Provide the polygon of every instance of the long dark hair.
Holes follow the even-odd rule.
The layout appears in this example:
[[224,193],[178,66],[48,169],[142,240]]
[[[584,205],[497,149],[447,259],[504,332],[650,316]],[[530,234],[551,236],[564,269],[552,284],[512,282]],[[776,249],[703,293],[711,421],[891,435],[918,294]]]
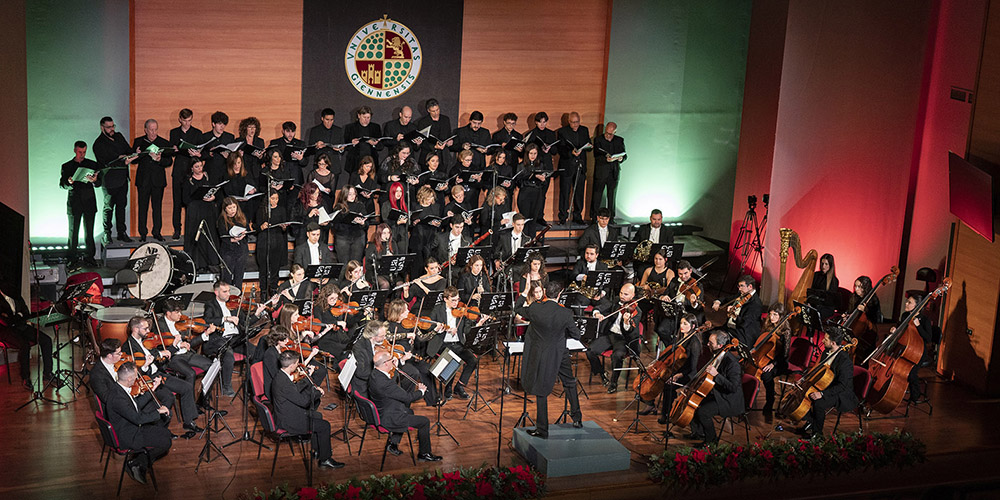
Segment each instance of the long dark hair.
[[848,304],[848,311],[852,311],[857,305],[873,288],[873,283],[870,277],[862,275],[855,280],[861,284],[862,293],[860,297],[853,288]]
[[836,277],[834,256],[829,253],[825,253],[820,258],[820,263],[824,260],[828,261],[830,265],[830,269],[825,275],[826,279],[825,288],[826,290],[830,290],[833,280]]

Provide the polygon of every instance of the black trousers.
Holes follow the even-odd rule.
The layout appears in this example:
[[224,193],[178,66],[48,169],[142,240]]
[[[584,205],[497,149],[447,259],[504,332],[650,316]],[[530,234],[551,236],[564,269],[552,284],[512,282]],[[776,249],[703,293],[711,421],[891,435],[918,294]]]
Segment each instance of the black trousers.
[[255,256],[258,267],[262,297],[270,298],[277,290],[279,283],[279,272],[282,267],[288,264],[287,242],[283,246],[279,243],[278,245],[258,246],[255,250]]
[[161,235],[162,217],[162,206],[164,187],[160,187],[147,184],[143,185],[137,185],[138,203],[138,232],[140,236],[147,236],[147,216],[149,209],[150,202],[152,202],[152,233],[155,237]]
[[720,414],[719,405],[713,393],[709,393],[695,412],[692,424],[692,431],[703,435],[706,443],[714,443],[718,441],[718,437],[714,428],[714,423],[713,418]]
[[774,367],[768,371],[762,372],[760,378],[765,390],[765,403],[763,409],[764,411],[773,410],[776,393],[774,379],[781,375],[788,374],[788,368],[787,361],[782,357],[774,360]]
[[[430,373],[430,366],[428,363],[414,359],[410,359],[403,365],[399,368],[408,375],[424,384],[427,388],[423,396],[427,405],[432,406],[438,399],[435,377]],[[401,381],[401,386],[408,391],[414,389],[415,385],[404,377]]]
[[[194,397],[194,384],[182,378],[159,371],[156,375],[163,375],[165,379],[161,386],[156,392],[157,396],[165,406],[171,407],[174,399],[179,400],[180,404],[181,419],[184,424],[192,424],[198,415]],[[164,398],[160,398],[161,392],[164,386],[171,394],[169,398],[170,404]]]
[[[564,388],[564,393],[569,402],[571,419],[575,422],[582,421],[582,414],[579,403],[576,377],[573,375],[571,358],[568,352],[563,358],[557,375]],[[535,395],[536,401],[536,429],[547,435],[549,425],[547,403],[547,395]]]
[[222,270],[222,278],[235,287],[241,289],[245,271],[245,266],[248,255],[246,243],[238,245],[230,245],[226,244],[220,245],[220,254],[226,265]]
[[180,235],[183,234],[183,225],[182,208],[184,207],[183,190],[183,183],[186,177],[180,176],[172,176],[171,180],[172,190],[172,222],[174,234]]
[[602,197],[606,191],[608,200],[606,205],[610,212],[612,219],[615,217],[615,197],[618,181],[610,167],[607,167],[607,172],[599,172],[596,168],[594,174],[590,218],[596,220],[596,215],[597,209],[601,207]]
[[112,215],[114,215],[116,233],[119,238],[123,237],[127,235],[126,217],[126,207],[128,199],[129,185],[127,184],[116,188],[102,188],[104,192],[103,222],[104,234],[109,238],[111,237],[112,225]]
[[312,432],[311,438],[313,450],[317,451],[317,457],[320,462],[332,458],[331,435],[331,426],[317,411],[310,412]]
[[[629,349],[637,354],[641,346],[640,339],[636,333],[634,337],[630,335],[626,341],[625,337],[611,333],[599,335],[600,336],[588,347],[587,354],[588,360],[590,361],[592,374],[599,374],[603,372],[603,366],[601,358],[601,354],[610,349],[612,350],[612,370],[621,368],[624,360],[630,355]],[[613,386],[617,384],[618,377],[619,373],[612,371],[609,377]]]
[[[149,424],[140,426],[138,434],[133,442],[128,444],[122,443],[124,445],[133,449],[146,448],[149,452],[150,458],[154,461],[167,454],[172,444],[171,432],[166,427],[155,424]],[[142,464],[144,460],[140,459],[138,463]]]
[[[470,378],[478,365],[478,359],[472,352],[467,349],[460,343],[449,342],[443,345],[450,349],[463,360],[464,366],[459,378],[459,383],[464,386],[467,385]],[[454,377],[446,388],[446,392],[450,393]]]
[[3,330],[8,333],[0,337],[10,347],[18,351],[17,359],[22,380],[30,380],[30,347],[36,343],[36,331],[37,333],[37,342],[39,346],[39,355],[43,368],[43,378],[51,378],[53,361],[52,352],[52,339],[46,334],[26,324],[18,324]]
[[525,229],[525,233],[529,238],[534,236],[540,226],[538,214],[544,212],[545,191],[543,187],[537,186],[525,185],[520,188],[517,197],[517,207],[520,213],[525,217],[531,219],[526,224]]
[[827,412],[836,405],[837,401],[834,398],[823,397],[812,401],[812,406],[804,420],[812,426],[812,431],[817,434],[822,434]]
[[[410,414],[406,419],[406,425],[417,430],[418,444],[418,454],[431,454],[430,431],[430,422],[428,418],[424,416]],[[390,437],[390,442],[396,445],[400,442],[403,432],[393,432]]]
[[176,373],[182,379],[191,384],[193,390],[196,378],[196,374],[193,368],[195,367],[207,371],[212,362],[207,357],[189,350],[183,354],[176,354],[171,357],[167,365],[168,368]]
[[219,348],[221,344],[211,347],[207,345],[202,348],[205,355],[212,358],[219,357],[222,366],[220,376],[223,388],[232,389],[232,377],[234,369],[235,361],[232,349],[227,349],[223,351],[219,352]]
[[68,215],[69,223],[69,254],[71,259],[77,258],[77,254],[80,227],[82,222],[84,230],[85,252],[84,257],[89,258],[94,258],[96,249],[94,237],[94,226],[96,211],[91,211],[74,213]]
[[570,195],[572,190],[572,219],[582,218],[582,213],[584,206],[584,194],[586,175],[586,171],[585,166],[578,164],[582,156],[575,159],[570,159],[566,168],[569,169],[561,173],[560,182],[559,210],[558,215],[560,220],[566,220],[570,209]]
[[334,244],[337,256],[337,261],[344,263],[354,260],[361,263],[363,259],[366,242],[363,234],[353,235],[335,235],[335,239]]

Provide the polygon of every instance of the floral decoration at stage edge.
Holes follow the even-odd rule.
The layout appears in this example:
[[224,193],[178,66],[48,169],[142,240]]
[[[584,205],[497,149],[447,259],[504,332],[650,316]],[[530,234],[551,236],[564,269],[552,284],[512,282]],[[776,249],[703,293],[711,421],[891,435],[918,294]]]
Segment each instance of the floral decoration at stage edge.
[[863,470],[873,470],[891,467],[902,468],[926,461],[926,445],[911,434],[897,431],[893,433],[848,434],[784,441],[771,440],[749,446],[728,444],[699,449],[686,448],[675,452],[666,452],[650,457],[649,474],[652,480],[667,485],[696,488],[724,484],[750,478],[776,479],[822,475],[827,476]]

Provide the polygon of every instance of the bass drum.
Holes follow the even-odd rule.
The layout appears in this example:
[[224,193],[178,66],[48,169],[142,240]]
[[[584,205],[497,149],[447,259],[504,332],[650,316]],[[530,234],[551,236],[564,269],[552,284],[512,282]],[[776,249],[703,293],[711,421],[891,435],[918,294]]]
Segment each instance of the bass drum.
[[193,260],[186,252],[171,249],[161,244],[151,242],[142,245],[135,250],[130,257],[130,264],[137,259],[149,256],[155,256],[149,270],[138,274],[139,282],[128,286],[129,292],[136,298],[143,300],[151,299],[163,294],[172,292],[179,287],[193,282],[196,275],[196,270]]
[[93,330],[98,343],[108,338],[114,338],[120,341],[124,344],[128,335],[127,330],[127,324],[134,316],[145,316],[145,312],[141,309],[126,307],[109,307],[96,310],[90,314]]

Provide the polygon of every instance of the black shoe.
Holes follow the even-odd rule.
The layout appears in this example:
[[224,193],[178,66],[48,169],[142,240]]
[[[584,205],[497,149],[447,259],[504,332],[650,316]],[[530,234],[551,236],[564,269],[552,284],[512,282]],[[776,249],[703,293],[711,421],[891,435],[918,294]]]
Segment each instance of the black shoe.
[[139,239],[139,241],[145,243],[147,241],[147,237],[145,235],[141,235]]
[[668,420],[668,418],[666,414],[661,414],[658,418],[657,420],[658,424],[662,425],[666,425]]
[[153,235],[156,240],[161,242],[165,242],[165,238],[161,235],[159,234],[155,234]]
[[180,237],[180,233],[175,231],[170,238],[174,240],[178,240]]
[[566,225],[567,219],[565,218],[560,218],[559,221],[559,225],[564,226]]
[[46,385],[50,385],[56,389],[62,388],[66,384],[57,378],[55,378],[51,375],[44,378]]
[[582,217],[578,217],[573,219],[573,223],[577,225],[587,225]]
[[444,402],[445,401],[451,400],[453,396],[451,390],[447,390],[444,395],[443,398]]
[[171,440],[175,440],[181,437],[181,436],[175,434],[171,432],[170,434]]
[[330,403],[324,407],[324,410],[330,411],[335,410],[338,406],[338,404],[336,403]]
[[132,479],[141,484],[145,484],[146,482],[145,476],[146,470],[144,466],[133,460],[126,468],[128,474]]
[[197,435],[197,432],[196,432],[192,430],[189,430],[179,437],[181,437],[184,439],[189,440],[193,438]]
[[465,390],[463,386],[457,386],[455,389],[454,394],[460,399],[464,400],[468,400],[470,397],[468,393]]
[[131,243],[135,240],[133,240],[129,237],[126,235],[121,235],[117,238],[120,242],[127,243]]
[[344,468],[346,464],[337,461],[331,458],[319,462],[319,467],[334,469]]
[[[222,396],[227,397],[234,397],[236,394],[234,390],[230,387],[223,387],[222,390]],[[222,413],[221,409],[220,411],[220,415]]]
[[540,429],[536,428],[529,431],[527,431],[527,434],[533,437],[537,437],[543,439],[547,439],[548,434],[544,431],[538,430]]
[[434,462],[443,460],[441,456],[434,455],[430,453],[422,453],[417,456],[417,460],[428,462]]
[[696,440],[700,439],[702,440],[704,439],[704,435],[697,433],[691,432],[693,433],[686,434],[683,439]]
[[603,385],[606,386],[608,386],[609,382],[609,380],[605,373],[602,372],[600,375],[601,380]]
[[395,456],[398,456],[402,454],[402,451],[398,449],[397,445],[392,443],[388,443],[386,446],[386,451],[391,454]]
[[762,412],[765,422],[769,424],[773,422],[773,410],[772,410],[768,407],[769,408],[765,408]]
[[616,384],[612,384],[608,386],[607,393],[612,394],[616,393],[617,392],[617,388]]
[[34,392],[34,388],[32,383],[30,379],[23,379],[22,382],[22,386],[27,390],[30,392]]
[[649,405],[644,409],[639,411],[639,415],[646,415],[655,414],[657,413],[656,408],[654,405]]
[[582,421],[574,421],[572,425],[573,427],[578,429],[583,427],[583,425]]
[[183,425],[183,429],[187,431],[195,432],[196,433],[201,432],[205,429],[199,427],[198,425],[193,422],[186,424]]

